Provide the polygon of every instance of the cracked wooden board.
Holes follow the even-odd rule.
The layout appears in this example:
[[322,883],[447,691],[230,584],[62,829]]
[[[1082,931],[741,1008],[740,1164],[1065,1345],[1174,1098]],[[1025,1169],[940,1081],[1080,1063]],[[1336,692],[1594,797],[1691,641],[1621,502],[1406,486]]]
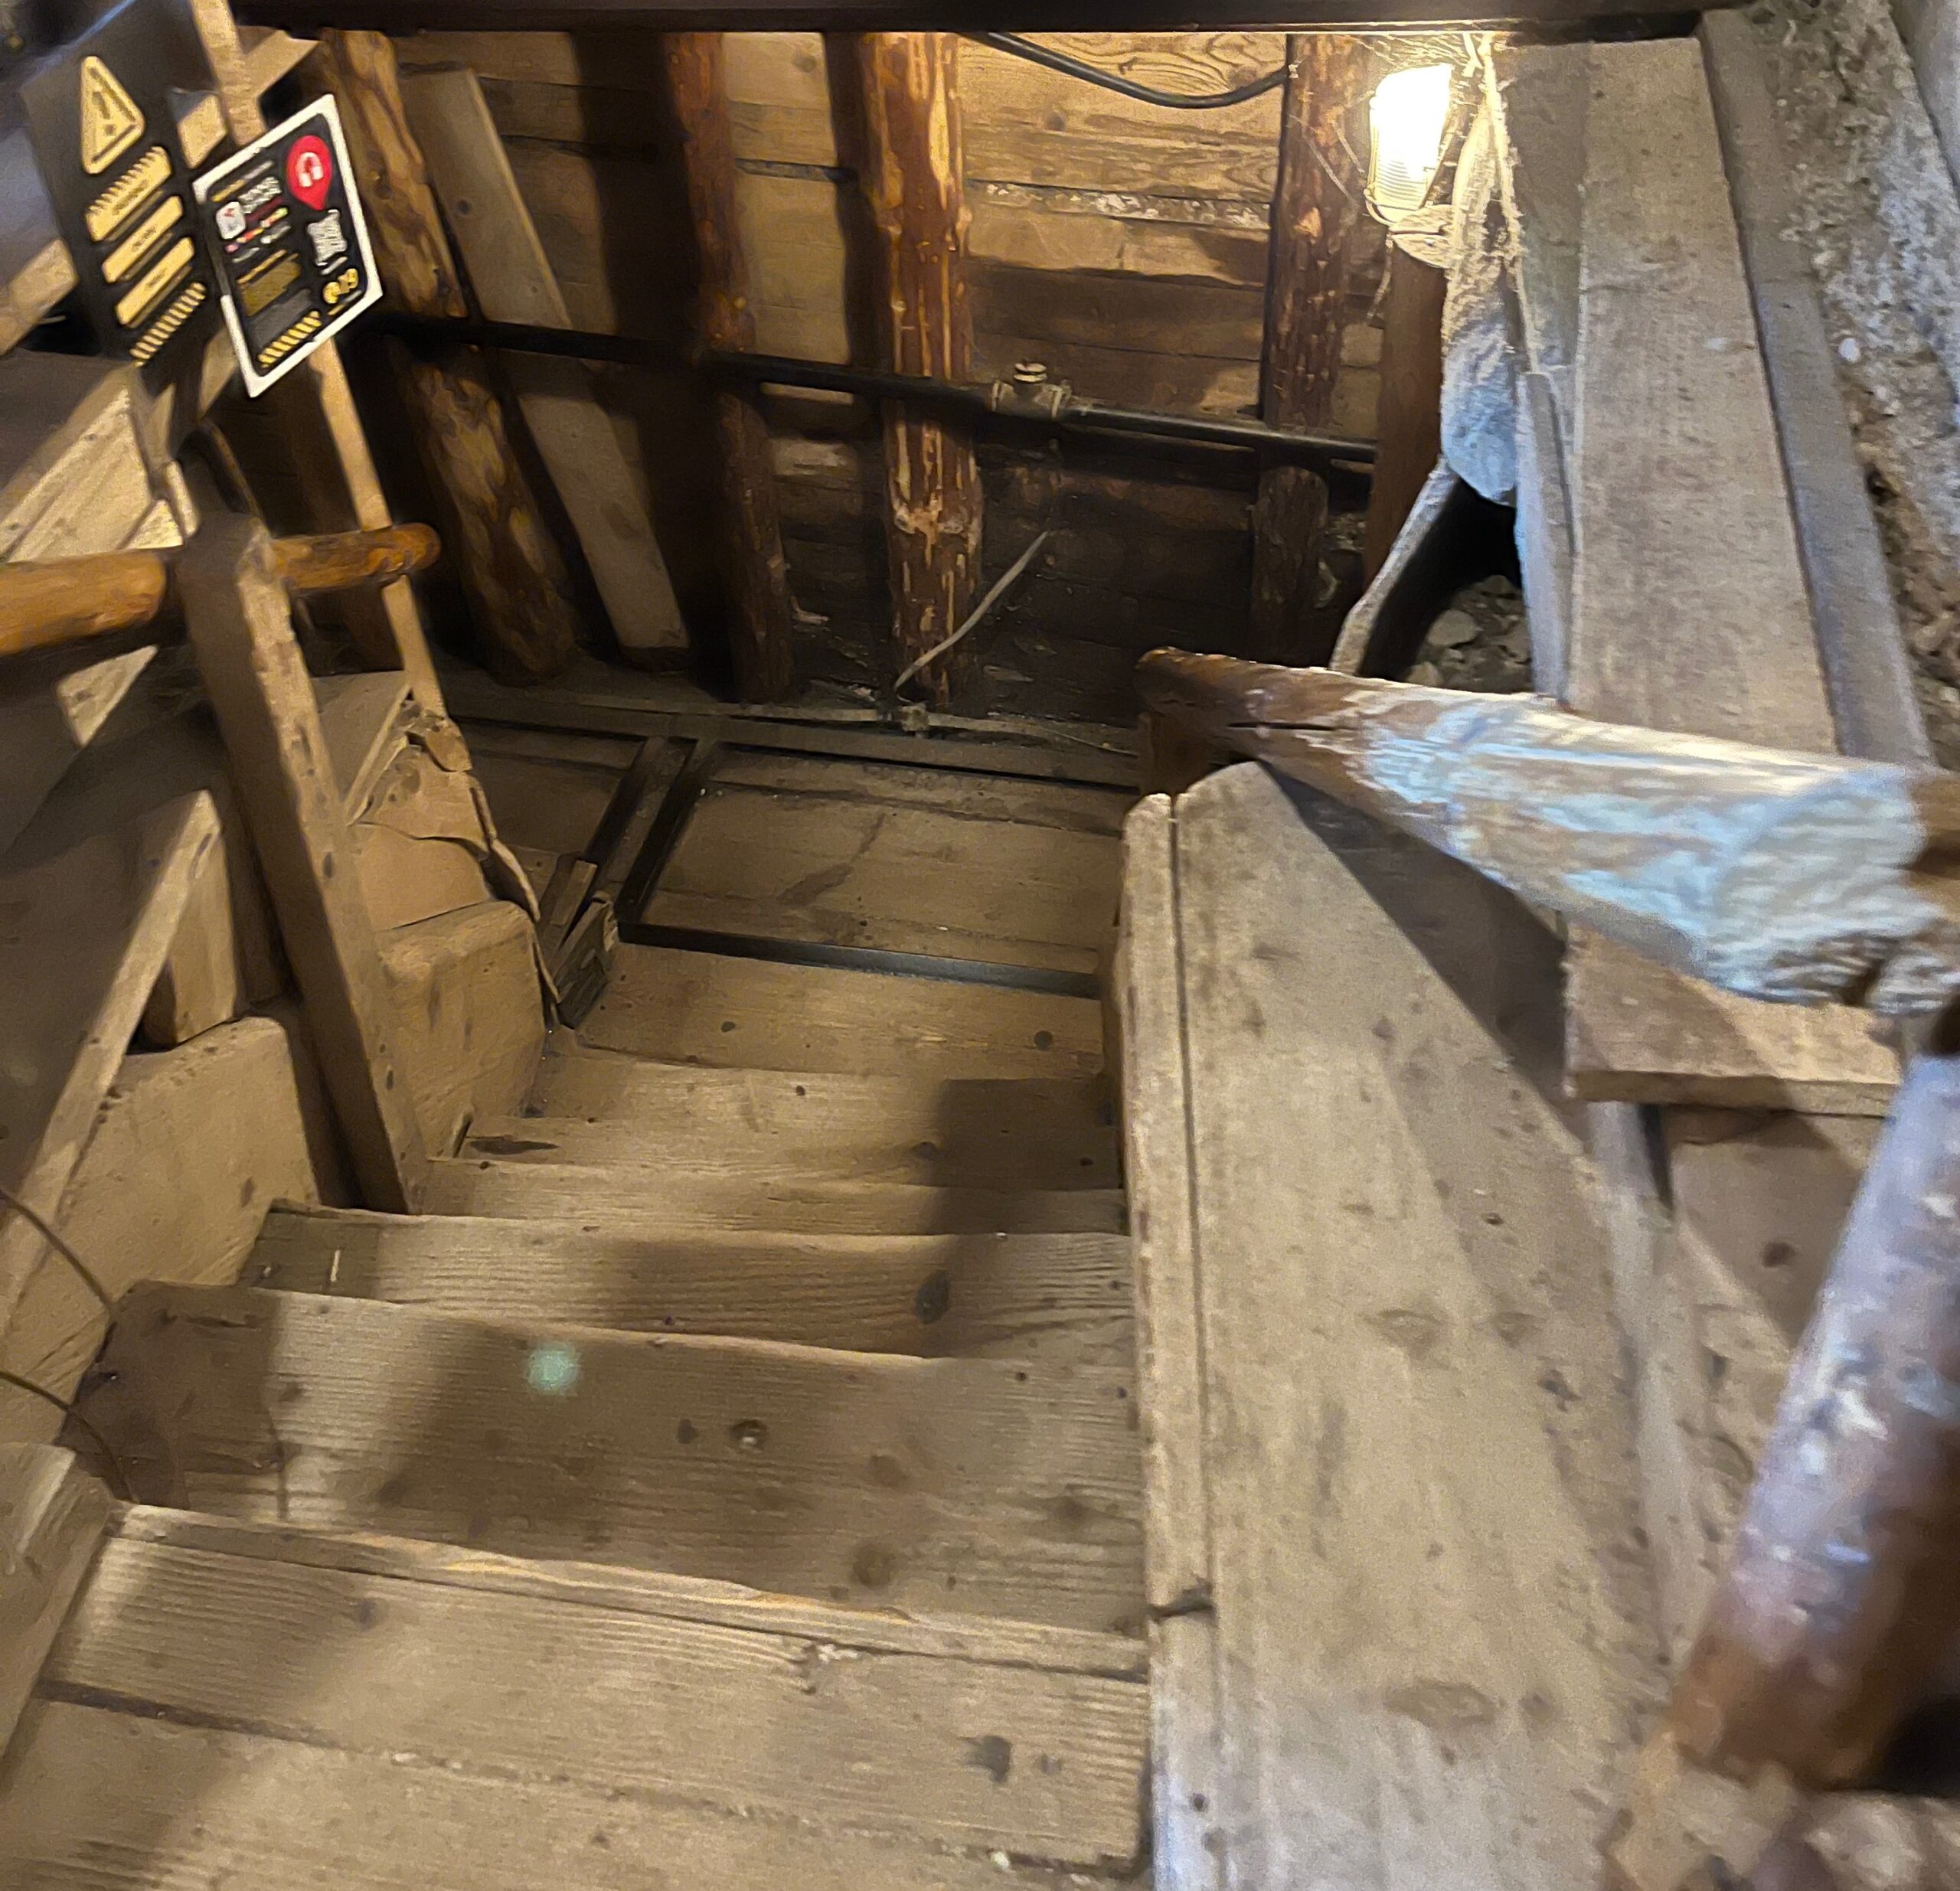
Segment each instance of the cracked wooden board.
[[[1215,1775],[1171,1782],[1185,1797],[1171,1815],[1158,1776],[1159,1840],[1188,1887],[1561,1891],[1597,1876],[1597,1847],[1658,1681],[1651,1581],[1638,1538],[1632,1422],[1612,1333],[1607,1252],[1582,1150],[1556,1102],[1556,947],[1514,902],[1466,870],[1247,765],[1211,777],[1170,807],[1178,951],[1148,962],[1132,949],[1126,977],[1154,981],[1152,1039],[1181,1027],[1191,1181],[1187,1201],[1157,1200],[1138,1241],[1146,1430],[1165,1458],[1149,1484],[1152,1571],[1188,1583],[1169,1622],[1207,1627],[1214,1659],[1159,1641],[1157,1727],[1209,1742]],[[1169,1348],[1152,1330],[1179,1268],[1195,1278],[1195,1334]],[[1196,1458],[1200,1514],[1160,1516],[1167,1468]]]

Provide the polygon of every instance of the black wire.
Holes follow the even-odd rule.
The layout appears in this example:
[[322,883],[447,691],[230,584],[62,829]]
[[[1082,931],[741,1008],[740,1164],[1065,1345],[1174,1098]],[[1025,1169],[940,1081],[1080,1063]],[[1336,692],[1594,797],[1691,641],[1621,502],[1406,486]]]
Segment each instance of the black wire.
[[0,1383],[34,1396],[59,1410],[89,1436],[102,1455],[106,1469],[111,1475],[116,1494],[125,1501],[134,1501],[133,1489],[120,1462],[100,1431],[80,1412],[74,1403],[64,1399],[30,1380],[6,1370],[0,1369]]
[[1289,75],[1285,66],[1227,91],[1205,94],[1165,92],[1136,82],[1012,34],[985,32],[964,35],[978,43],[1145,103],[1171,109],[1200,110],[1220,109],[1247,102],[1282,86]]
[[22,1217],[58,1252],[112,1317],[115,1310],[115,1301],[98,1278],[61,1236],[38,1213],[3,1185],[0,1185],[0,1203]]

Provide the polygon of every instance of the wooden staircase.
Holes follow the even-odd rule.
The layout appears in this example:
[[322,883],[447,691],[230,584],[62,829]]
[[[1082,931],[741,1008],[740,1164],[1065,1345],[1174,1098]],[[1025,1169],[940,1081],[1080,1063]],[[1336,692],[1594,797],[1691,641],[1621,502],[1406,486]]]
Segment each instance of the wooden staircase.
[[1143,1546],[1129,1249],[1096,1004],[1073,995],[627,945],[598,1009],[548,1050],[528,1114],[480,1122],[436,1171],[432,1214],[277,1207],[236,1285],[142,1287],[125,1301],[68,1442],[126,1491],[0,1765],[0,1882],[25,1888],[531,1891],[531,1887],[973,1887],[1130,1880],[1146,1870]]

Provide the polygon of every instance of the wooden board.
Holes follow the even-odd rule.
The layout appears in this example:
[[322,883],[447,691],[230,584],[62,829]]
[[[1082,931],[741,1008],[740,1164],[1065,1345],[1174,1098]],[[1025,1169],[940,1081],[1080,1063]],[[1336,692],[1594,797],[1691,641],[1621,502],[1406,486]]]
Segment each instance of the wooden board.
[[266,1288],[367,1297],[465,1313],[494,1307],[500,1317],[652,1332],[717,1334],[865,1351],[1126,1364],[1131,1346],[1128,1243],[1116,1235],[854,1235],[708,1232],[681,1236],[557,1223],[452,1216],[412,1218],[281,1209],[267,1217],[243,1279]]
[[354,855],[342,801],[285,595],[270,571],[264,527],[249,520],[208,520],[176,568],[187,628],[225,746],[325,1076],[363,1194],[377,1207],[412,1209],[420,1197],[426,1149],[401,1072],[397,1024],[356,874],[343,870]]
[[490,802],[500,834],[510,844],[564,854],[580,854],[589,846],[610,802],[625,765],[615,768],[608,762],[588,763],[524,755],[486,740],[488,731],[469,730],[472,768]]
[[[170,946],[203,864],[217,842],[217,815],[210,795],[199,792],[158,802],[148,792],[138,741],[122,746],[85,781],[70,777],[0,862],[0,906],[9,916],[0,944],[0,1181],[44,1217],[54,1214]],[[41,1236],[17,1216],[0,1220],[0,1319],[12,1311],[44,1246]]]
[[[686,652],[688,640],[670,577],[617,435],[594,400],[590,371],[577,362],[514,356],[505,362],[530,433],[571,521],[620,645],[628,655]],[[567,328],[571,316],[525,206],[475,75],[465,69],[410,77],[401,83],[402,99],[485,319]]]
[[[531,1107],[550,1116],[589,1119],[589,1132],[648,1160],[680,1164],[697,1174],[827,1176],[947,1186],[1034,1188],[1116,1186],[1118,1177],[1110,1107],[1099,1081],[954,1079],[937,1082],[840,1074],[692,1069],[608,1055],[570,1052],[547,1056]],[[521,1121],[479,1126],[481,1133],[531,1134]]]
[[544,1041],[543,1000],[531,922],[521,907],[494,900],[404,927],[382,937],[380,955],[386,985],[399,1024],[400,1062],[426,1145],[439,1153],[452,1149],[468,1122],[478,1115],[505,1115],[519,1108],[531,1084]]
[[0,1444],[0,1752],[12,1742],[42,1666],[101,1540],[111,1507],[104,1486],[80,1471],[70,1452],[38,1444]]
[[234,1289],[155,1288],[128,1301],[104,1360],[114,1377],[90,1381],[82,1409],[109,1439],[141,1497],[246,1518],[379,1530],[533,1557],[592,1557],[829,1599],[1106,1629],[1136,1620],[1142,1597],[1136,1458],[1128,1373],[1107,1369],[838,1353],[750,1341],[645,1336],[460,1317],[374,1301]]
[[86,1872],[102,1891],[149,1891],[158,1882],[220,1883],[243,1891],[304,1891],[326,1883],[348,1891],[534,1891],[540,1883],[576,1884],[583,1891],[640,1891],[661,1881],[763,1891],[786,1885],[825,1891],[1070,1891],[1071,1875],[1057,1868],[998,1865],[987,1852],[959,1853],[906,1837],[879,1836],[672,1796],[629,1795],[544,1772],[518,1778],[459,1763],[404,1765],[392,1754],[302,1737],[214,1729],[57,1700],[41,1703],[0,1808],[0,1867],[51,1884]]
[[[151,1702],[178,1724],[249,1727],[264,1740],[381,1759],[426,1782],[548,1780],[585,1798],[584,1850],[605,1864],[593,1824],[632,1838],[691,1803],[782,1828],[798,1820],[883,1837],[1088,1867],[1126,1863],[1135,1845],[1144,1693],[1120,1644],[1106,1638],[974,1622],[905,1622],[698,1582],[576,1563],[536,1569],[484,1552],[238,1527],[139,1509],[125,1518],[47,1674],[45,1711],[78,1699]],[[991,1730],[1013,1750],[998,1784],[972,1749]],[[323,1809],[305,1801],[292,1808],[302,1831]]]
[[883,799],[870,779],[858,795],[739,786],[717,776],[692,814],[644,916],[650,923],[743,936],[862,946],[1093,974],[1113,931],[1119,851],[1112,837],[1000,819],[988,807],[969,815],[949,792],[936,809]]
[[880,1181],[841,1181],[629,1167],[561,1163],[517,1155],[468,1153],[433,1164],[427,1207],[430,1213],[577,1219],[589,1226],[687,1232],[704,1230],[766,1230],[850,1233],[1120,1233],[1125,1225],[1122,1194],[1114,1189],[995,1190]]
[[[1572,499],[1576,549],[1566,699],[1576,711],[1608,720],[1821,753],[1836,746],[1736,227],[1697,46],[1684,40],[1592,49]],[[1734,1101],[1738,1043],[1762,1047],[1743,1056],[1772,1086],[1834,1095],[1870,1084],[1874,1066],[1864,1018],[1847,1009],[1797,1019],[1781,1008],[1714,1000],[1682,978],[1628,987],[1624,956],[1589,949],[1575,955],[1569,988],[1570,1069],[1579,1094],[1643,1102],[1687,1092],[1703,1102]],[[1705,1092],[1691,1068],[1658,1089],[1642,1073],[1682,1059],[1716,1063]],[[1651,608],[1658,572],[1665,567],[1666,609]],[[1697,1042],[1697,1014],[1713,1011],[1719,1021]]]
[[[1608,1258],[1583,1152],[1545,1088],[1554,1081],[1556,946],[1514,902],[1441,857],[1244,765],[1210,777],[1171,807],[1139,815],[1125,976],[1131,1021],[1149,1034],[1129,1048],[1132,1146],[1170,1148],[1169,1187],[1139,1202],[1138,1301],[1151,1471],[1152,1580],[1187,1580],[1180,1612],[1206,1646],[1155,1649],[1158,1733],[1182,1735],[1158,1760],[1158,1831],[1186,1885],[1565,1889],[1597,1877],[1597,1844],[1656,1687],[1652,1598],[1638,1538],[1632,1429],[1610,1318]],[[1175,1187],[1179,1101],[1186,1112],[1189,1191]],[[1210,1743],[1210,1765],[1177,1778],[1192,1739]]]
[[1101,1012],[1096,1001],[849,970],[779,965],[766,962],[649,947],[622,946],[607,991],[580,1028],[582,1043],[672,1062],[789,1070],[823,1070],[942,1077],[1082,1077],[1101,1068]]
[[[286,1007],[220,1027],[178,1049],[122,1059],[54,1221],[113,1297],[143,1280],[229,1282],[252,1246],[272,1201],[344,1201],[348,1192],[332,1119],[295,1010]],[[100,1346],[103,1321],[102,1307],[60,1257],[44,1253],[28,1279],[0,1343],[0,1364],[64,1396],[70,1393]],[[0,1436],[28,1440],[51,1439],[62,1423],[60,1413],[12,1388],[0,1387]]]
[[403,672],[361,672],[316,678],[314,684],[323,736],[335,779],[342,789],[344,810],[350,821],[359,817],[398,745],[403,720],[409,703],[409,682]]

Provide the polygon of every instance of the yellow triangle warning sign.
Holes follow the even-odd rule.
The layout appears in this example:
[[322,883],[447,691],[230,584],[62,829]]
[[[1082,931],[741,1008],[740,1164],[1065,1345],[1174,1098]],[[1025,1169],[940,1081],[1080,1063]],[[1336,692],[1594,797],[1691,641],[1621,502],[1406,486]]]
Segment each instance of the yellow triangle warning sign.
[[90,55],[82,60],[80,69],[80,139],[82,167],[90,176],[101,173],[137,142],[144,131],[144,117],[122,85],[100,58]]

